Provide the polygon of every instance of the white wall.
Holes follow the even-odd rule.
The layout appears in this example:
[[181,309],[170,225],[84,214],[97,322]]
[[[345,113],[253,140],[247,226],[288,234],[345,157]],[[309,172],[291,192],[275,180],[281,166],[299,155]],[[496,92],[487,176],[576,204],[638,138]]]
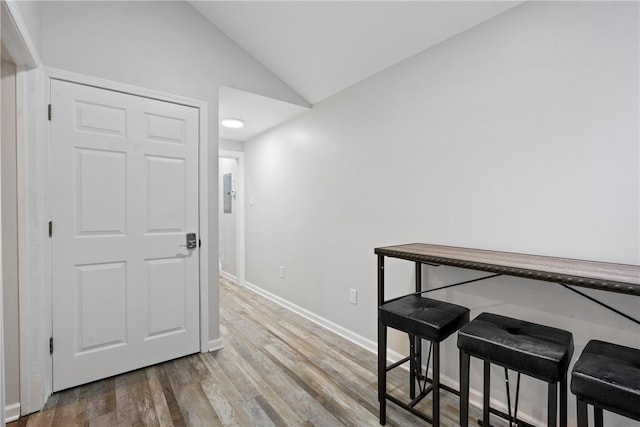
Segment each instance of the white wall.
[[244,143],[241,141],[230,140],[224,139],[220,139],[219,142],[219,149],[222,150],[230,151],[243,152],[244,150]]
[[29,32],[28,36],[31,43],[33,43],[33,47],[36,49],[37,53],[41,55],[42,51],[42,35],[40,9],[38,2],[33,1],[12,0],[17,6],[21,18]]
[[238,162],[236,158],[230,158],[220,157],[219,162],[219,205],[218,209],[219,215],[219,255],[221,262],[223,272],[233,277],[237,277],[237,259],[236,254],[237,250],[236,221],[238,207],[236,198],[232,196],[231,203],[231,213],[224,213],[224,208],[223,199],[224,195],[223,190],[223,176],[230,173],[232,177],[232,189],[237,189],[238,169]]
[[[528,2],[321,102],[310,112],[245,144],[247,200],[254,201],[247,209],[247,281],[370,340],[376,340],[376,260],[372,249],[384,245],[420,242],[633,264],[640,264],[639,83],[639,11],[637,2]],[[470,307],[474,316],[486,310],[572,330],[578,355],[589,338],[599,338],[640,348],[637,326],[554,284],[501,277],[433,295]],[[387,261],[387,297],[403,294],[412,289],[413,266],[405,262]],[[540,420],[546,419],[546,388],[535,381],[524,382],[521,411]],[[585,290],[635,317],[640,313],[640,298]],[[427,270],[430,287],[482,274],[442,267]],[[445,344],[444,374],[457,381],[457,354],[454,338]],[[348,288],[358,289],[358,306],[348,303]],[[494,395],[504,401],[502,382],[496,377]],[[393,348],[404,353],[403,339],[393,335]],[[480,390],[479,373],[472,378],[472,386]],[[279,266],[286,266],[286,279],[279,278]],[[629,425],[613,419],[607,425]]]
[[217,263],[218,257],[217,196],[217,178],[218,151],[217,146],[218,86],[228,86],[295,103],[306,102],[207,21],[187,3],[182,1],[106,2],[81,1],[55,2],[38,2],[42,24],[42,56],[44,65],[65,70],[208,101],[209,160],[209,202],[210,220],[209,235],[202,238],[203,245],[209,245],[210,321],[211,339],[218,339],[218,304]]

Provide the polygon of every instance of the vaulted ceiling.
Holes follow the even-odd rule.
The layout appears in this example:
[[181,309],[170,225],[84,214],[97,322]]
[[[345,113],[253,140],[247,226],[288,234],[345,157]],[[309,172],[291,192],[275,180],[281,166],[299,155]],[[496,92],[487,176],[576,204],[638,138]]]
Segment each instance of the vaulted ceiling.
[[314,104],[352,85],[427,49],[451,37],[522,3],[523,1],[449,1],[188,1],[194,8],[310,103]]

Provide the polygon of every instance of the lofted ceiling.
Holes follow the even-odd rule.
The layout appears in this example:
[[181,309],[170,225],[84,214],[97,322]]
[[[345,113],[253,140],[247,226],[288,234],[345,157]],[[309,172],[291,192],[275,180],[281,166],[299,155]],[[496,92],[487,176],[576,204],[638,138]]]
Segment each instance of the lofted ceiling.
[[234,118],[244,120],[245,126],[239,129],[232,129],[220,127],[219,136],[224,139],[239,141],[245,141],[308,110],[309,108],[227,87],[220,87],[219,92],[219,120]]
[[310,103],[314,104],[451,37],[518,5],[524,1],[486,1],[482,0],[460,1],[455,0],[435,1],[264,1],[188,1],[191,5],[218,28]]

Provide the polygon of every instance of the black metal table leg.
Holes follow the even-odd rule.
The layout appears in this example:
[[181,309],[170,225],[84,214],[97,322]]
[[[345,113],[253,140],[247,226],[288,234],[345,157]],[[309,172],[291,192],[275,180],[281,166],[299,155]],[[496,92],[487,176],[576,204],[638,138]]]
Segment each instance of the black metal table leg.
[[488,427],[490,426],[490,422],[489,418],[490,412],[490,382],[491,365],[489,361],[484,361],[484,368],[483,402],[483,426]]
[[554,382],[548,382],[548,420],[547,425],[550,427],[557,427],[557,401],[558,397],[557,395],[558,383]]
[[378,324],[378,397],[380,408],[379,414],[380,418],[380,424],[385,426],[386,422],[386,357],[387,335],[387,328],[385,324],[379,321]]
[[460,427],[468,427],[468,422],[469,416],[468,412],[469,406],[469,377],[470,359],[470,355],[461,350],[459,351],[460,368]]

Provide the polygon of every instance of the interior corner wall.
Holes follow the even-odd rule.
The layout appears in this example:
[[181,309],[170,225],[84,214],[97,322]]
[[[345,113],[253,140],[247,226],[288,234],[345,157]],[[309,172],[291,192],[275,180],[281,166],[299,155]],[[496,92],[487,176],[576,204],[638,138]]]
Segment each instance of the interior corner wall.
[[[631,264],[640,264],[639,37],[638,2],[527,2],[325,100],[300,117],[245,143],[246,192],[251,204],[246,207],[246,281],[368,339],[376,340],[376,259],[372,249],[385,245],[419,242]],[[601,339],[640,348],[640,336],[635,324],[553,284],[505,277],[436,293],[432,296],[470,307],[473,317],[486,310],[566,329],[574,333],[576,359],[589,339]],[[412,291],[414,267],[408,262],[389,260],[386,266],[387,298]],[[546,387],[532,379],[523,383],[522,412],[538,420],[546,420]],[[482,274],[447,267],[427,268],[426,277],[431,288]],[[640,299],[606,292],[584,291],[631,315],[640,314]],[[445,342],[444,376],[457,381],[457,353],[454,339]],[[394,349],[406,355],[402,339],[396,335],[390,337]],[[505,402],[503,385],[494,383],[493,397]],[[350,287],[358,290],[358,305],[348,303]],[[472,376],[472,387],[480,390],[479,375]],[[627,425],[611,416],[606,425]],[[279,278],[279,266],[286,267],[286,278]],[[480,365],[472,365],[474,372],[481,372]]]
[[306,105],[305,101],[248,54],[240,48],[184,1],[70,1],[66,2],[44,1],[38,3],[42,25],[42,59],[43,65],[63,70],[206,101],[208,102],[209,167],[209,207],[210,217],[209,236],[203,236],[203,244],[209,245],[209,275],[210,297],[210,340],[219,339],[218,280],[218,227],[217,223],[218,157],[218,88],[224,85],[286,101]]

